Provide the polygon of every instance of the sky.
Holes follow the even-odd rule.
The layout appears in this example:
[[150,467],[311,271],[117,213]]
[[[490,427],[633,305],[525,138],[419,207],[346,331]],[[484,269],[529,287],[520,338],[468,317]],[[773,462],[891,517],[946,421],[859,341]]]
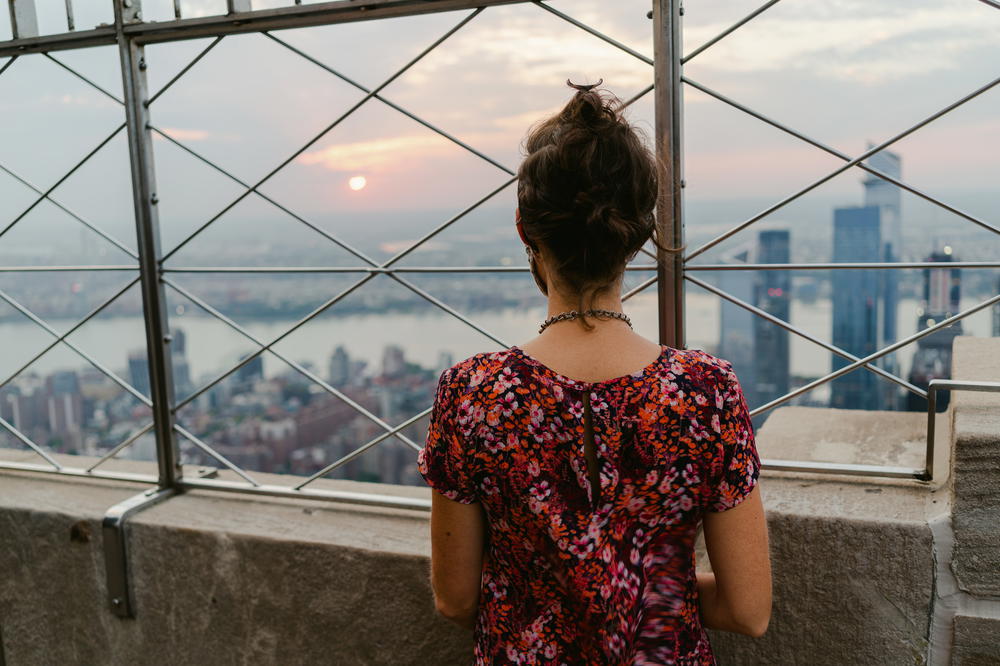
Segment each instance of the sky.
[[[851,156],[885,140],[1000,75],[1000,12],[976,0],[784,0],[686,64],[684,75]],[[487,9],[384,89],[381,96],[515,170],[526,129],[569,99],[564,81],[593,82],[603,77],[606,88],[627,99],[652,82],[652,67],[530,3]],[[378,228],[381,255],[483,197],[510,178],[506,173],[374,98],[343,120],[260,187],[262,192],[334,233],[361,243]],[[262,34],[226,37],[149,108],[154,127],[248,183],[256,183],[365,96],[362,91]],[[717,234],[838,167],[843,162],[689,87],[685,94],[685,174],[689,234]],[[111,93],[99,92],[44,55],[23,56],[0,77],[0,164],[44,190],[123,121],[116,46],[52,54]],[[896,144],[907,182],[1000,225],[1000,90],[999,86]],[[366,88],[377,86],[470,12],[449,13],[275,32],[277,37]],[[162,238],[167,251],[228,205],[246,189],[159,135],[154,142]],[[59,202],[134,246],[127,149],[122,131],[52,194]],[[227,212],[200,239],[209,244],[316,238],[272,204],[251,195]],[[652,22],[646,18],[649,1],[553,0],[548,4],[652,57]],[[860,172],[852,169],[768,219],[767,224],[828,225],[831,206],[861,203]],[[0,240],[0,251],[19,251],[26,262],[54,238],[81,238],[77,222],[46,201]],[[760,5],[746,0],[688,0],[683,26],[684,50],[689,52]],[[212,41],[205,39],[147,46],[149,88],[156,92]],[[478,215],[440,236],[473,237],[514,209],[513,188],[507,188]],[[0,220],[12,220],[35,199],[30,190],[0,169]],[[906,196],[913,224],[969,230],[969,223]],[[78,30],[110,19],[110,3],[75,1]],[[651,95],[633,105],[629,117],[648,137],[654,133]],[[63,31],[60,2],[38,2],[42,32]],[[224,12],[225,2],[184,0],[185,17]],[[172,0],[143,0],[146,20],[170,19]],[[0,40],[10,37],[7,14],[0,11]],[[273,0],[253,4],[256,9],[292,4]],[[196,244],[177,253],[180,263]]]

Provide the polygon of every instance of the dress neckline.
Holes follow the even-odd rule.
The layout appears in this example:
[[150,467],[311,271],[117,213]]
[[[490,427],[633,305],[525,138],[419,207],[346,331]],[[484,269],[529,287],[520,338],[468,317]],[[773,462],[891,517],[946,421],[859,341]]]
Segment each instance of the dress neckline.
[[660,344],[661,350],[657,358],[642,368],[627,374],[603,380],[590,382],[571,378],[557,372],[528,354],[522,349],[516,345],[509,347],[509,351],[513,353],[525,362],[557,382],[577,387],[588,388],[598,387],[615,384],[628,380],[642,379],[654,372],[669,355],[673,348],[667,345]]

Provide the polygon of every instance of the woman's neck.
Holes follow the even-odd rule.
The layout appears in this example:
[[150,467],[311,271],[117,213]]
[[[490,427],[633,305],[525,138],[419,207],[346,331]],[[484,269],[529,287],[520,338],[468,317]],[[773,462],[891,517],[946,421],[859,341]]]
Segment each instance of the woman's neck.
[[[568,297],[551,291],[548,300],[548,317],[558,314],[579,309],[579,301],[574,297]],[[618,289],[609,289],[606,293],[597,298],[592,299],[588,309],[600,309],[618,312],[623,312],[622,300]]]

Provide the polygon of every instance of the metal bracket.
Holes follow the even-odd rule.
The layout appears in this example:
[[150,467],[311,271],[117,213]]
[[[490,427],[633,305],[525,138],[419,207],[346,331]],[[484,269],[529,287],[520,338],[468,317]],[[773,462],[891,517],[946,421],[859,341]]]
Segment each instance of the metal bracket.
[[135,618],[135,609],[129,577],[128,564],[128,544],[126,530],[126,520],[132,515],[179,493],[174,487],[149,490],[129,498],[111,507],[104,516],[102,526],[108,597],[111,611],[121,618]]
[[937,392],[942,390],[957,391],[1000,392],[1000,382],[976,381],[967,381],[947,379],[932,379],[929,383],[927,391],[928,417],[925,471],[918,478],[925,480],[932,480],[934,471],[933,466],[934,461],[935,439],[936,396]]

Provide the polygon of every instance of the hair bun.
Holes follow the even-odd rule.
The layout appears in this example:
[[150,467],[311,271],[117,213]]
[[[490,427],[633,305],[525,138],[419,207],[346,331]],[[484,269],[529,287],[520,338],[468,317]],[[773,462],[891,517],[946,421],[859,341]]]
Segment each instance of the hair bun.
[[[601,94],[596,88],[604,83],[602,78],[592,84],[575,84],[568,78],[566,84],[577,91],[572,100],[565,106],[560,115],[561,120],[568,127],[576,127],[585,129],[592,133],[605,134],[614,131],[614,127],[619,124],[618,110],[614,106],[614,101]],[[587,137],[585,141],[590,141],[591,137]]]

